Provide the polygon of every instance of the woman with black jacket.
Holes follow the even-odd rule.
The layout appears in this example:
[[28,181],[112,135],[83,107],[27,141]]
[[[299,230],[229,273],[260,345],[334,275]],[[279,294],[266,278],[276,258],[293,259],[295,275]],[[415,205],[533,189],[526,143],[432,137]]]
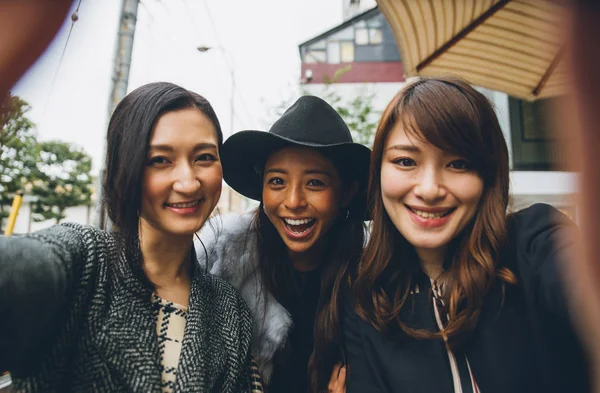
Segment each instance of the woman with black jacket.
[[588,385],[588,372],[581,347],[573,331],[561,266],[569,262],[573,245],[573,224],[557,210],[547,205],[537,205],[507,216],[509,197],[509,170],[507,146],[492,106],[486,98],[462,80],[451,78],[425,78],[410,84],[389,103],[379,124],[373,148],[369,194],[372,210],[372,230],[342,318],[347,360],[347,392],[481,392],[485,393],[586,392]]
[[103,181],[104,203],[114,227],[112,232],[75,224],[62,224],[22,237],[0,239],[0,370],[10,370],[16,391],[39,392],[250,392],[250,345],[252,321],[248,308],[232,286],[197,267],[193,243],[194,233],[202,227],[216,205],[221,192],[222,170],[219,155],[222,139],[219,122],[210,104],[201,96],[170,83],[153,83],[134,90],[117,107],[110,121],[107,138],[106,174]]

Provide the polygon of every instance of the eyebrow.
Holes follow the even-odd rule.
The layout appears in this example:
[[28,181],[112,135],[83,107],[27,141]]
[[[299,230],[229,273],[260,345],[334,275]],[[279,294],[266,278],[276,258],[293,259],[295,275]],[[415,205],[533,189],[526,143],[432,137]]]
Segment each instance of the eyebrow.
[[[175,150],[172,146],[163,144],[158,144],[156,145],[151,145],[149,146],[149,150],[154,150],[172,152]],[[200,144],[196,144],[193,148],[193,151],[201,150],[203,149],[212,148],[216,149],[218,147],[213,143],[198,143]]]
[[422,151],[416,146],[412,145],[400,144],[396,144],[398,145],[394,145],[387,148],[386,151],[391,150],[399,150],[411,152],[418,152]]
[[[329,172],[321,170],[315,169],[310,169],[303,172],[306,174],[317,174],[324,175],[329,177],[333,177],[332,176]],[[271,173],[276,173],[287,174],[287,171],[283,169],[279,168],[272,168],[268,170],[267,169],[266,174]]]

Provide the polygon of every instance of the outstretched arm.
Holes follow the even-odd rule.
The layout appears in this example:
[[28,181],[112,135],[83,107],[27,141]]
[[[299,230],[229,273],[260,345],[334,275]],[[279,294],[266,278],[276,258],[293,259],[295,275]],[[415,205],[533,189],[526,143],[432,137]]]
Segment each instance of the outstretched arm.
[[62,314],[64,306],[72,288],[78,262],[84,259],[81,255],[83,251],[79,236],[70,227],[56,226],[29,236],[8,238],[0,237],[0,315],[2,316],[0,324],[0,370],[12,370],[16,367],[26,367],[25,363],[33,360],[45,341],[57,328],[57,322]]

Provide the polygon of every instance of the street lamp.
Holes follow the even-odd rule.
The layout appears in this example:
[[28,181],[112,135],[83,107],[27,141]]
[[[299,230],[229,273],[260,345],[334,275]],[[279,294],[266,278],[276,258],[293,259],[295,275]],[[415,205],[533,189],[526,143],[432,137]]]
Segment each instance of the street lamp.
[[[230,74],[231,82],[230,107],[230,131],[228,136],[233,135],[234,131],[234,119],[235,113],[234,109],[235,99],[235,68],[233,56],[230,55],[228,51],[221,47],[213,47],[202,45],[197,47],[197,50],[201,53],[205,53],[213,49],[220,50],[231,60],[231,64],[228,64]],[[231,186],[228,195],[228,210],[231,211],[232,205],[232,191]]]
[[229,136],[234,133],[234,114],[235,92],[235,73],[233,57],[222,47],[214,47],[206,46],[202,45],[197,47],[197,50],[202,53],[205,53],[213,49],[223,51],[230,60],[231,58],[231,65],[228,64],[229,72],[230,72],[231,84],[230,107],[230,131]]

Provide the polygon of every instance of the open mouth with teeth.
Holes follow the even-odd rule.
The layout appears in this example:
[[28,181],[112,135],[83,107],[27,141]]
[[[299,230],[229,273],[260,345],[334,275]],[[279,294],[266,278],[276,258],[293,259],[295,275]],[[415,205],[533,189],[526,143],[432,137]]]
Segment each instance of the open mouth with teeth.
[[437,212],[428,212],[414,209],[407,205],[405,205],[408,209],[416,215],[424,219],[440,219],[446,217],[452,213],[457,209],[455,208],[451,208],[445,211]]
[[297,219],[283,218],[282,220],[287,230],[294,235],[301,236],[307,234],[314,226],[317,221],[313,218]]
[[165,206],[170,207],[177,209],[184,209],[188,207],[193,207],[199,205],[201,201],[199,198],[198,200],[190,202],[178,203],[165,203]]

